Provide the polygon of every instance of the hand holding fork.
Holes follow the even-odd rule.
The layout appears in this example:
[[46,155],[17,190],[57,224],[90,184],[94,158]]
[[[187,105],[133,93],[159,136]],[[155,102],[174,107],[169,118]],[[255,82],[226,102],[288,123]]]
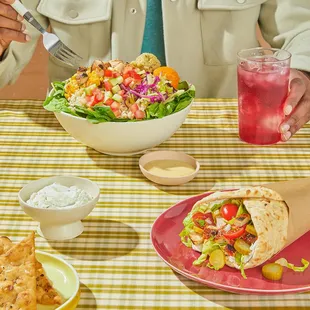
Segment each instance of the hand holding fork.
[[49,33],[45,30],[25,7],[17,0],[0,0],[0,55],[1,57],[4,51],[12,41],[25,42],[32,40],[28,34],[23,33],[25,26],[21,21],[25,19],[33,26],[43,34],[43,45],[50,54],[63,62],[74,67],[78,67],[82,58],[66,46],[55,34]]

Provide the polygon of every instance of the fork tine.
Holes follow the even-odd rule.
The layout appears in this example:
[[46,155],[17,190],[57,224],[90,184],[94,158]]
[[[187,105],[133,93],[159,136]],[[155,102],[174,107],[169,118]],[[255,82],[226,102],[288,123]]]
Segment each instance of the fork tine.
[[83,58],[74,52],[64,44],[62,44],[61,48],[65,50],[67,53],[72,53],[70,54],[81,59]]
[[71,63],[73,62],[74,64],[74,59],[75,61],[74,57],[68,55],[62,50],[60,48],[57,52],[57,56],[59,56],[66,60],[66,61]]
[[55,57],[62,61],[66,63],[68,63],[65,59],[61,58],[63,57],[61,56],[57,54],[56,56],[55,54]]
[[67,62],[65,63],[69,64],[73,66],[76,62],[76,59],[73,57],[68,56],[60,50],[58,50],[55,55],[55,57],[56,57],[62,61]]
[[75,56],[71,54],[63,48],[60,48],[59,51],[60,52],[68,57],[72,58],[75,57]]

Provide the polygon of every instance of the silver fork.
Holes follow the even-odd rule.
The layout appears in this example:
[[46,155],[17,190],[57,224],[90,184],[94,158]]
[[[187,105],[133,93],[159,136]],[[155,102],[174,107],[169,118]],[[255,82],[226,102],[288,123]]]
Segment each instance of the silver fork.
[[65,63],[76,68],[79,67],[79,63],[81,62],[82,58],[65,45],[55,34],[48,33],[24,6],[19,0],[16,0],[11,6],[27,21],[39,31],[43,34],[43,44],[46,50],[53,56]]

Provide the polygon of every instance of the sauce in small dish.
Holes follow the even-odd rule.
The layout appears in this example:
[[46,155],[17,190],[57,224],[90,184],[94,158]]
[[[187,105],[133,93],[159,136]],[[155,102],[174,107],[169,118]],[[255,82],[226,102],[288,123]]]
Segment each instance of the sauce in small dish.
[[199,162],[192,157],[183,152],[169,151],[154,151],[156,152],[151,152],[144,155],[140,158],[139,163],[140,169],[144,176],[153,182],[158,184],[165,185],[179,185],[184,184],[192,180],[197,174],[200,168]]
[[146,170],[152,174],[161,177],[178,177],[187,176],[193,173],[194,172],[196,167],[194,167],[190,164],[186,162],[178,160],[156,160],[149,162],[144,166],[145,170]]

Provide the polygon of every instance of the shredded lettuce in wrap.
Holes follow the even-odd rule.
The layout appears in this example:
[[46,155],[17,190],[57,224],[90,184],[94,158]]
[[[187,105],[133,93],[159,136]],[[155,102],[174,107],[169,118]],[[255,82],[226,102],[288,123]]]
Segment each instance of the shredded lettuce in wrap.
[[240,216],[241,215],[246,213],[246,214],[248,213],[244,205],[243,204],[242,199],[241,202],[239,205],[238,212],[237,211],[236,217]]
[[244,269],[244,264],[243,259],[244,255],[242,255],[238,252],[236,252],[235,259],[237,264],[239,265],[242,277],[245,279],[247,279]]
[[184,228],[179,235],[183,244],[188,247],[192,247],[192,242],[190,238],[189,239],[189,235],[192,231],[194,224],[192,220],[192,217],[195,213],[200,212],[204,213],[208,210],[209,206],[209,204],[203,204],[198,207],[191,210],[188,214],[183,221]]
[[188,223],[184,228],[179,235],[181,238],[181,242],[186,246],[190,248],[191,246],[192,248],[192,242],[189,236],[190,232],[191,232],[194,225],[192,221],[190,222],[188,222]]
[[215,250],[220,248],[219,244],[215,243],[213,240],[209,240],[204,243],[202,248],[202,252],[198,259],[196,259],[193,263],[193,265],[200,265],[205,261],[206,261],[209,255]]

